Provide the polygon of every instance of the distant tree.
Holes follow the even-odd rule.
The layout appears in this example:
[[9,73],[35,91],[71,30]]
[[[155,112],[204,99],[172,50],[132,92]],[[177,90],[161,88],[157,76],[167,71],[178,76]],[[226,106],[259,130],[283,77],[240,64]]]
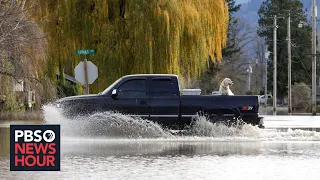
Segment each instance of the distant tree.
[[227,44],[225,48],[223,48],[222,52],[222,56],[224,57],[229,56],[229,58],[233,54],[240,51],[240,47],[237,47],[236,44],[236,37],[232,35],[232,30],[233,26],[234,26],[238,23],[238,19],[234,17],[234,13],[235,13],[240,10],[241,6],[239,3],[237,6],[235,0],[226,0],[227,4],[228,2],[229,16],[229,20],[228,37]]
[[[46,43],[45,36],[39,25],[30,18],[30,12],[38,10],[38,4],[33,1],[21,0],[2,0],[0,3],[0,96],[5,97],[5,106],[4,111],[10,111],[14,112],[20,109],[21,102],[17,102],[17,92],[13,91],[14,84],[24,83],[23,90],[26,91],[35,91],[36,95],[36,102],[38,106],[46,100],[50,100],[56,97],[56,92],[51,89],[55,89],[52,85],[51,80],[45,77],[45,72],[46,66],[45,55]],[[21,97],[19,100],[24,101]]]
[[265,73],[265,65],[266,61],[265,57],[266,49],[266,43],[264,39],[265,38],[259,37],[256,33],[253,37],[252,44],[253,45],[252,50],[254,51],[255,55],[251,62],[252,69],[251,84],[252,89],[256,91],[257,93],[261,91],[265,85],[265,79],[264,81]]
[[45,63],[43,54],[45,46],[45,42],[44,35],[42,31],[37,24],[29,19],[28,14],[30,10],[36,7],[36,3],[26,3],[26,0],[21,1],[13,0],[8,0],[6,1],[0,1],[0,74],[11,77],[15,79],[33,79],[37,76],[43,74],[43,68]]
[[240,4],[236,4],[235,0],[225,0],[228,4],[229,12],[229,22],[228,35],[226,47],[222,49],[223,61],[218,63],[209,62],[207,68],[202,74],[200,80],[200,86],[202,90],[205,94],[208,94],[219,89],[219,85],[224,77],[228,77],[234,80],[234,85],[233,89],[234,93],[239,94],[245,94],[245,88],[241,88],[245,82],[245,75],[243,72],[247,65],[246,61],[244,57],[243,52],[249,41],[251,41],[251,29],[247,23],[243,19],[237,18],[233,15],[240,10],[241,6]]
[[[265,38],[270,52],[273,52],[273,16],[276,15],[279,17],[277,21],[278,26],[277,33],[277,93],[278,97],[282,98],[287,95],[288,76],[287,45],[287,21],[288,13],[291,12],[291,26],[292,48],[292,84],[303,82],[310,86],[311,82],[311,32],[311,28],[307,21],[307,16],[303,8],[303,4],[298,0],[265,0],[262,4],[258,12],[259,18],[259,27],[258,32],[259,36]],[[271,54],[269,58],[268,69],[268,89],[273,89],[273,55]],[[304,24],[302,28],[299,28],[298,25],[301,21]]]

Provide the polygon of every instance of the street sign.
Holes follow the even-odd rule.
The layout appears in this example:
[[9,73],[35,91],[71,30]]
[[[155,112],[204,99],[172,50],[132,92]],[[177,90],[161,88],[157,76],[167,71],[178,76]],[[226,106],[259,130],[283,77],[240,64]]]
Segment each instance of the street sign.
[[[97,79],[98,75],[98,70],[96,66],[85,58],[84,61],[80,62],[76,67],[74,70],[75,74],[75,78],[82,84],[85,85],[86,89],[86,94],[89,94],[89,84],[91,84]],[[82,55],[95,54],[95,50],[91,49],[89,50],[76,50],[76,54],[78,55]]]
[[81,55],[94,54],[95,54],[95,50],[76,50],[76,54]]
[[[84,61],[81,61],[75,68],[74,70],[75,74],[75,79],[81,83],[81,84],[86,85],[85,69],[85,65]],[[91,84],[97,79],[98,75],[98,70],[97,66],[94,65],[91,61],[87,61],[87,72],[88,84]]]

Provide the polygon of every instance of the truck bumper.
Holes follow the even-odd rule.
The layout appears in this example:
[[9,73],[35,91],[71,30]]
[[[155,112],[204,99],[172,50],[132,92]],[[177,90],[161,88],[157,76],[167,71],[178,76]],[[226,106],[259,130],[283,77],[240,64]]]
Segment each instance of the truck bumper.
[[254,125],[255,127],[256,125],[260,128],[264,128],[264,124],[263,117],[259,117],[259,114],[257,113],[253,113],[255,114],[246,114],[242,116],[242,119],[245,123]]

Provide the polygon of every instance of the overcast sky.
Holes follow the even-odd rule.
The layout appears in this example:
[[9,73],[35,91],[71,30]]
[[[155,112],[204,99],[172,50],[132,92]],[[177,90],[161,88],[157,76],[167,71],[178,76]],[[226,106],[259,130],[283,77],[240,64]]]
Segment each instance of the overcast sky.
[[237,3],[241,3],[248,2],[250,0],[236,0]]

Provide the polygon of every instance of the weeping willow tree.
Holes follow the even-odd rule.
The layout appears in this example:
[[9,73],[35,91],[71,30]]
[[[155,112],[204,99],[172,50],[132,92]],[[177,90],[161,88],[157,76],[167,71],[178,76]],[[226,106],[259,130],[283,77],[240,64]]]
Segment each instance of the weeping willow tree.
[[75,54],[76,49],[96,49],[96,54],[86,57],[98,66],[99,78],[93,85],[94,91],[100,91],[116,79],[124,75],[138,73],[174,73],[189,80],[193,78],[197,78],[210,61],[219,62],[222,57],[221,48],[225,47],[229,18],[227,5],[224,0],[109,0],[48,0],[44,1],[38,0],[41,10],[35,13],[45,32],[50,34],[48,38],[48,51],[49,73],[54,78],[56,71],[64,72],[73,75],[73,69],[84,57]]

